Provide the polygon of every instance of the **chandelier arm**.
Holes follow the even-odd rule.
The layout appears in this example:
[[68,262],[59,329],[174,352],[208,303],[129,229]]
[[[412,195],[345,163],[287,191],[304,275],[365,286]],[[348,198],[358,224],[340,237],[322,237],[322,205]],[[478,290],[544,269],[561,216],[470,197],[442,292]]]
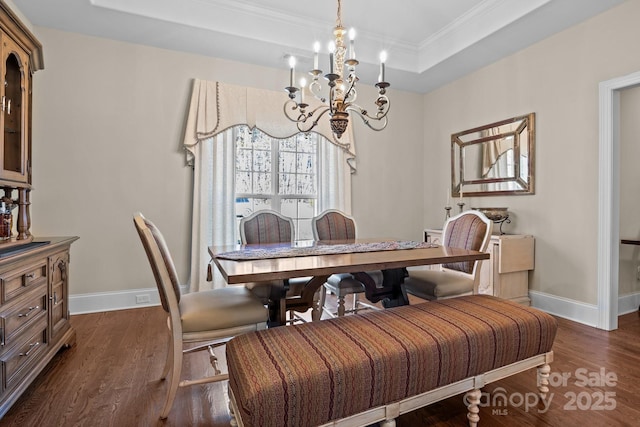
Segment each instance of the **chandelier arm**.
[[322,89],[322,85],[318,82],[317,78],[316,80],[315,78],[309,86],[309,90],[314,97],[316,99],[323,103],[327,102],[326,101],[326,97],[322,96],[321,92],[320,92]]
[[[296,123],[297,127],[300,132],[307,132],[316,127],[321,117],[329,110],[329,106],[323,105],[319,106],[309,112],[305,112],[295,100],[288,100],[284,105],[284,112],[286,117],[291,121]],[[295,111],[299,109],[299,114],[295,117],[289,113]],[[321,110],[322,110],[317,116],[316,113]],[[315,119],[311,120],[315,115]],[[310,126],[304,126],[310,124]]]
[[[378,110],[378,113],[374,116],[370,115],[367,110],[364,109],[357,104],[351,103],[346,107],[346,110],[356,113],[363,121],[368,127],[376,131],[380,131],[387,127],[388,120],[387,115],[390,109],[390,101],[384,96],[386,102],[383,105],[383,109]],[[380,126],[373,126],[371,121],[377,122],[381,124]]]
[[[359,117],[360,117],[364,124],[368,126],[371,129],[375,131],[380,131],[386,128],[388,122],[388,118],[386,117],[386,113],[382,116],[378,118],[376,117],[372,117],[366,114],[362,114],[362,113],[359,109],[351,108],[349,110],[355,113]],[[374,126],[371,121],[381,124],[378,126]]]

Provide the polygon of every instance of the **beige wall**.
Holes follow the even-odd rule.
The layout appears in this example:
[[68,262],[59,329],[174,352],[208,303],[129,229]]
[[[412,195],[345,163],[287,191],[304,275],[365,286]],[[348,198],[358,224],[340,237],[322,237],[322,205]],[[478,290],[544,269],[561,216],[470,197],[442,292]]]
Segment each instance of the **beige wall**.
[[510,233],[532,233],[536,238],[536,268],[531,277],[531,286],[533,290],[590,304],[597,304],[597,270],[598,154],[598,86],[599,82],[640,70],[640,56],[635,54],[640,33],[637,18],[640,14],[640,0],[630,0],[617,7],[469,75],[425,96],[425,167],[431,171],[425,178],[425,193],[424,220],[426,226],[440,225],[449,170],[449,141],[451,133],[510,117],[533,112],[537,114],[536,194],[529,196],[508,196],[467,199],[468,206],[508,206],[512,214],[513,223],[506,228]]
[[[71,295],[155,287],[152,275],[132,224],[132,212],[141,211],[161,228],[174,255],[179,275],[184,281],[188,277],[191,209],[192,171],[185,164],[181,145],[185,115],[193,78],[218,80],[234,84],[279,90],[287,80],[287,68],[271,69],[35,27],[34,31],[43,44],[46,69],[35,73],[34,84],[32,230],[35,235],[78,235],[81,239],[72,248]],[[358,171],[353,180],[353,212],[362,235],[377,236],[419,237],[422,226],[422,96],[391,90],[392,110],[388,129],[380,133],[368,131],[360,124],[355,128],[358,154]],[[374,89],[363,87],[358,98],[367,103],[374,95]]]

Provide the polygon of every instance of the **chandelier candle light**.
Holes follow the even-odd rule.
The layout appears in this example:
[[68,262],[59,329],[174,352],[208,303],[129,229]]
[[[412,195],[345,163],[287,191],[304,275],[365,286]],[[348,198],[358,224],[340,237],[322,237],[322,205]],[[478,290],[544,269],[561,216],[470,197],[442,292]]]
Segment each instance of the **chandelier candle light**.
[[[355,47],[355,29],[350,29],[348,33],[349,41],[348,53],[345,43],[347,32],[342,25],[341,12],[341,0],[338,0],[338,4],[336,26],[333,31],[334,39],[329,45],[329,73],[323,76],[328,82],[328,99],[321,94],[323,88],[318,78],[324,73],[319,68],[318,60],[320,49],[320,42],[314,42],[313,70],[308,73],[312,76],[308,89],[312,95],[323,104],[310,111],[306,111],[310,104],[305,104],[304,97],[306,79],[301,79],[299,88],[296,86],[295,75],[296,60],[294,56],[289,56],[290,77],[289,86],[285,88],[290,98],[284,105],[284,112],[287,118],[296,123],[299,131],[308,132],[316,126],[323,115],[328,112],[331,128],[336,137],[340,138],[347,128],[349,121],[349,112],[353,112],[359,116],[368,127],[379,132],[387,126],[387,114],[391,105],[385,91],[390,85],[385,79],[385,63],[387,56],[386,52],[380,53],[380,72],[378,81],[375,85],[378,89],[378,96],[374,103],[378,110],[372,114],[355,103],[357,98],[356,85],[359,79],[356,74],[356,66],[360,63],[356,60]],[[295,99],[300,91],[299,102]]]

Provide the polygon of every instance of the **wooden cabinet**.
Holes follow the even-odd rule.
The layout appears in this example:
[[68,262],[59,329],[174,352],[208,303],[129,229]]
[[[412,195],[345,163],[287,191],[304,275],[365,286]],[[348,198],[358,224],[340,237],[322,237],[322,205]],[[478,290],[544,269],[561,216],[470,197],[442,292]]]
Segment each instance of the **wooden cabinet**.
[[4,414],[61,348],[75,343],[75,331],[70,327],[68,307],[69,258],[70,245],[78,237],[57,237],[48,239],[37,239],[29,244],[0,250],[0,418]]
[[31,124],[32,76],[34,72],[43,68],[42,46],[6,4],[0,0],[0,112],[0,203],[9,209],[0,213],[0,419],[62,347],[72,345],[75,340],[75,331],[70,327],[68,310],[69,248],[76,237],[59,237],[47,239],[35,239],[31,234],[30,200],[31,194]]
[[[530,300],[528,292],[528,272],[534,269],[534,237],[530,235],[492,235],[488,248],[491,258],[483,263],[480,273],[480,278],[477,293],[494,295],[505,299],[509,299],[530,306]],[[435,243],[440,244],[442,239],[442,230],[426,229],[425,234],[425,240]]]
[[15,219],[12,223],[16,229],[6,235],[0,235],[0,247],[11,245],[19,245],[33,240],[30,230],[31,222],[29,207],[31,186],[31,125],[32,73],[43,68],[42,46],[32,33],[25,27],[7,5],[0,0],[0,77],[0,130],[0,198],[7,206],[16,208],[13,212]]

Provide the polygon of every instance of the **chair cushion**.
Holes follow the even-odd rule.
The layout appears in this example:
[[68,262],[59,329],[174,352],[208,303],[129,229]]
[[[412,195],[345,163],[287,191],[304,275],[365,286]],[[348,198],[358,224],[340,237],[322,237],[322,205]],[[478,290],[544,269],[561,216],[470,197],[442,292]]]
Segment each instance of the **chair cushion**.
[[[263,304],[267,304],[271,296],[271,290],[273,286],[282,288],[284,285],[283,281],[277,280],[278,281],[258,282],[248,282],[244,284],[246,288],[250,290],[252,294],[262,301]],[[297,296],[301,294],[304,287],[311,277],[302,277],[296,278],[289,279],[289,289],[286,294],[286,296]]]
[[452,272],[441,271],[439,270],[415,269],[409,268],[409,277],[405,278],[403,285],[407,292],[421,298],[430,300],[440,298],[444,298],[455,295],[459,295],[473,292],[474,282],[473,278]]
[[266,308],[259,299],[243,286],[229,286],[224,288],[198,292],[183,294],[179,304],[183,333],[188,333],[238,327],[267,321],[268,313]]
[[[333,274],[328,278],[325,284],[325,287],[334,294],[338,296],[345,296],[350,293],[357,293],[364,292],[364,286],[361,282],[357,280],[349,273]],[[367,272],[379,288],[382,285],[383,277],[381,270]]]

